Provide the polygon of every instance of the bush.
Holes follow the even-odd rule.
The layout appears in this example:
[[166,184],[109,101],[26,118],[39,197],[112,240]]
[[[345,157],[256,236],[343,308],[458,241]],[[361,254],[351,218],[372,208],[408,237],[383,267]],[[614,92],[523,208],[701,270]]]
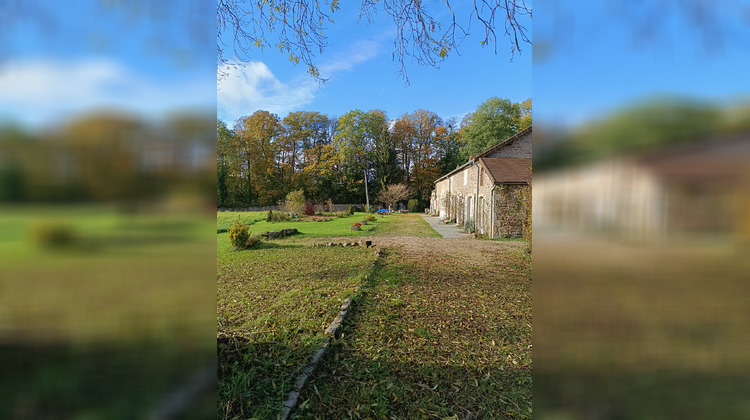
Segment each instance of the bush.
[[353,215],[354,213],[354,209],[351,204],[350,206],[349,204],[348,210],[349,211],[347,211],[349,215]]
[[339,218],[347,217],[351,214],[347,211],[340,211],[335,213],[335,216]]
[[407,208],[409,212],[416,212],[421,211],[418,199],[410,199],[407,204]]
[[247,241],[246,244],[246,248],[254,248],[260,245],[261,244],[261,240],[259,236],[250,236]]
[[372,214],[368,214],[365,218],[364,220],[369,221],[367,222],[372,222],[377,220],[377,218],[376,216]]
[[267,222],[288,221],[290,220],[290,217],[285,213],[279,212],[273,213],[270,209],[266,219]]
[[304,213],[306,209],[306,203],[303,190],[297,190],[289,193],[286,197],[285,203],[290,213],[299,215]]
[[240,221],[234,221],[231,226],[228,233],[229,240],[233,247],[238,250],[245,249],[248,247],[248,243],[250,240],[250,234],[248,228],[245,224]]
[[33,233],[33,238],[36,243],[45,247],[54,248],[68,246],[72,244],[76,241],[77,237],[72,227],[62,224],[45,224],[34,228]]
[[307,215],[314,215],[315,213],[314,205],[309,201],[308,200],[305,204],[305,209],[304,214]]

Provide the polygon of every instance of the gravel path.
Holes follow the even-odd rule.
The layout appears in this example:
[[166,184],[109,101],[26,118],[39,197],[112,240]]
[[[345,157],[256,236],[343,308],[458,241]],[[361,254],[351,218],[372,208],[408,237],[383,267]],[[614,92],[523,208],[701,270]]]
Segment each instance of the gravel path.
[[469,234],[465,233],[461,229],[457,228],[455,224],[446,224],[442,222],[438,216],[421,215],[426,222],[436,231],[444,238],[457,239],[464,238],[468,238],[471,236]]
[[432,261],[445,257],[460,261],[464,264],[472,266],[490,267],[498,263],[497,258],[505,253],[515,251],[521,251],[525,249],[525,243],[519,242],[503,242],[484,240],[478,240],[473,238],[459,239],[436,238],[407,236],[396,236],[385,235],[371,237],[374,245],[380,247],[395,247],[403,254],[417,261]]

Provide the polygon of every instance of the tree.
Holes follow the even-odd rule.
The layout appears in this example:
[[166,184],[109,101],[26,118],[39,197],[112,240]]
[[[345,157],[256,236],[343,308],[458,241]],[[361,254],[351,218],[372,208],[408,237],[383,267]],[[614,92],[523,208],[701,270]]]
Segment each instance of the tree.
[[476,111],[466,116],[462,124],[462,135],[466,142],[464,161],[468,156],[478,154],[520,131],[522,118],[521,104],[512,102],[509,100],[492,97],[477,107]]
[[384,112],[377,110],[365,112],[358,110],[353,110],[340,117],[337,131],[333,138],[341,160],[344,165],[344,176],[349,179],[363,179],[362,185],[365,192],[353,185],[352,193],[359,197],[365,196],[366,201],[370,202],[367,193],[367,188],[369,163],[373,146],[377,137],[382,135],[387,128],[387,120]]
[[[470,33],[472,23],[478,24],[485,38],[479,42],[483,45],[492,44],[497,55],[498,33],[502,31],[509,41],[511,60],[516,52],[521,52],[523,44],[531,44],[527,34],[526,17],[531,21],[532,9],[522,0],[473,0],[468,7],[454,10],[449,1],[432,11],[422,0],[361,0],[358,22],[364,19],[372,23],[372,16],[384,16],[393,22],[395,33],[393,58],[399,67],[399,74],[408,82],[405,60],[410,57],[420,65],[436,66],[452,53],[458,54],[460,45]],[[296,65],[301,61],[307,66],[309,75],[323,80],[315,63],[316,51],[321,54],[328,42],[325,32],[328,24],[334,24],[333,16],[339,8],[339,0],[266,0],[262,1],[232,0],[219,0],[217,6],[217,65],[225,64],[224,49],[229,46],[233,56],[242,61],[249,61],[253,49],[271,47],[289,55],[289,60]]]
[[221,208],[228,204],[229,198],[228,175],[229,177],[229,162],[233,155],[231,147],[233,134],[222,120],[217,120],[217,207]]
[[389,211],[397,202],[405,200],[410,197],[411,193],[408,187],[404,184],[400,183],[401,184],[390,184],[383,190],[379,193],[377,199],[388,207]]
[[242,170],[247,180],[247,186],[251,189],[259,205],[272,205],[277,203],[285,194],[281,170],[277,160],[279,145],[279,139],[283,130],[277,116],[267,111],[257,111],[252,115],[237,121],[235,131],[243,158],[243,165]]

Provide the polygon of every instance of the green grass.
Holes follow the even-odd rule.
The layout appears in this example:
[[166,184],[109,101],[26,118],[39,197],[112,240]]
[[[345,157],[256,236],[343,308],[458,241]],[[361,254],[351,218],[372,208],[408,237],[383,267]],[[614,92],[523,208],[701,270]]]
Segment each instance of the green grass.
[[[0,368],[9,379],[0,393],[0,418],[12,418],[22,412],[28,417],[129,418],[142,417],[193,370],[209,363],[215,351],[210,337],[215,327],[213,319],[205,316],[215,308],[215,296],[204,280],[212,276],[214,244],[211,236],[212,222],[195,217],[163,214],[124,215],[111,208],[100,206],[5,207],[0,213],[0,250],[4,258],[0,260],[0,272],[4,293],[0,293],[0,339],[13,345],[3,346]],[[52,225],[66,226],[77,238],[68,246],[48,249],[32,238],[35,228]]]
[[528,259],[519,253],[498,252],[497,263],[522,265],[525,270],[474,270],[470,262],[438,257],[436,261],[416,260],[393,250],[382,262],[357,303],[354,312],[345,324],[342,337],[335,341],[320,370],[302,392],[300,408],[293,414],[297,419],[328,418],[385,418],[408,419],[433,418],[531,418],[531,286]]
[[[218,418],[275,418],[295,379],[323,338],[321,333],[334,318],[344,297],[354,295],[354,302],[342,334],[334,343],[316,374],[304,388],[296,418],[394,418],[399,419],[474,416],[478,418],[531,417],[531,336],[530,257],[513,246],[490,253],[491,266],[484,266],[449,255],[423,258],[392,250],[376,262],[374,250],[351,247],[310,247],[324,237],[354,236],[348,226],[363,219],[364,213],[328,222],[290,222],[266,223],[265,214],[238,213],[218,215],[219,228],[240,216],[255,233],[293,227],[303,234],[264,242],[258,250],[233,251],[226,233],[217,233],[218,264],[219,394]],[[418,214],[398,214],[376,219],[355,236],[392,235],[440,237]]]
[[251,233],[256,235],[266,231],[276,231],[289,228],[295,228],[302,233],[296,238],[305,238],[342,236],[357,237],[375,235],[400,235],[417,236],[440,237],[418,214],[393,214],[382,217],[377,216],[377,220],[361,227],[362,231],[351,231],[351,227],[355,222],[359,222],[364,219],[367,213],[358,213],[342,218],[337,218],[324,222],[311,221],[265,222],[266,212],[219,212],[217,216],[217,232],[227,231],[233,221],[239,220],[248,225]]
[[218,299],[217,320],[219,337],[225,337],[219,347],[219,362],[218,417],[273,418],[279,410],[294,378],[298,375],[316,346],[320,344],[325,329],[335,317],[343,300],[359,289],[375,258],[375,250],[359,248],[316,248],[290,243],[284,240],[264,244],[260,249],[233,252],[224,235],[220,234],[218,250]]
[[534,254],[537,259],[534,320],[543,331],[535,338],[535,361],[539,380],[533,391],[538,412],[556,418],[581,418],[595,412],[601,417],[669,419],[674,418],[749,418],[750,414],[746,396],[750,389],[747,323],[748,315],[747,280],[750,276],[747,248],[701,247],[694,242],[664,245],[634,244],[575,239],[551,245],[544,240],[535,244]]

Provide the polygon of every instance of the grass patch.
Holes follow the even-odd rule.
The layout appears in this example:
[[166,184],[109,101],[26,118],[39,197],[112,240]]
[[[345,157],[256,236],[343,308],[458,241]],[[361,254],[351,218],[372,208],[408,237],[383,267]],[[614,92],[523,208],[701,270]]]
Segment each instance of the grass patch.
[[[335,418],[462,418],[531,417],[531,282],[528,270],[475,270],[470,262],[438,257],[433,261],[414,259],[398,251],[391,251],[380,264],[343,328],[342,338],[335,341],[323,364],[301,395],[302,404],[293,416],[300,419]],[[518,253],[497,253],[497,264],[526,266],[530,263]]]
[[[213,274],[213,221],[166,214],[128,215],[106,206],[87,206],[6,207],[0,211],[0,250],[6,258],[0,259],[0,270],[4,291],[0,296],[2,312],[0,334],[0,368],[7,379],[0,401],[0,418],[32,417],[37,418],[143,418],[193,371],[211,363],[215,353],[211,336],[215,323],[209,315],[216,302],[211,289],[204,281]],[[33,235],[38,226],[63,226],[74,234],[70,241],[48,248],[37,242]],[[189,409],[200,413],[200,406]]]
[[350,216],[342,217],[337,217],[327,221],[303,220],[275,222],[265,222],[266,212],[219,212],[217,216],[217,233],[224,233],[228,230],[232,222],[239,220],[249,226],[252,233],[257,234],[267,231],[276,231],[289,228],[296,228],[301,233],[300,238],[344,236],[355,237],[377,235],[397,235],[431,237],[441,237],[438,233],[434,231],[424,219],[417,214],[392,214],[381,217],[377,216],[375,221],[369,221],[367,225],[362,225],[360,231],[351,231],[350,227],[355,223],[366,219],[369,214],[365,213],[356,213]]
[[218,349],[219,366],[218,417],[274,418],[295,379],[316,347],[323,339],[322,333],[335,317],[342,302],[360,287],[375,258],[375,250],[358,248],[313,248],[297,244],[265,244],[259,250],[233,251],[221,234],[218,249],[218,306],[217,313],[218,333],[221,340]]
[[537,412],[558,418],[579,418],[595,412],[600,417],[641,418],[747,418],[750,414],[745,396],[750,388],[750,379],[746,373],[749,365],[746,351],[748,302],[745,291],[750,272],[746,248],[726,249],[719,247],[695,248],[695,243],[661,245],[645,244],[632,245],[608,241],[579,239],[558,242],[540,241],[535,244],[536,265],[535,322],[545,330],[534,339],[539,387],[534,388]]

